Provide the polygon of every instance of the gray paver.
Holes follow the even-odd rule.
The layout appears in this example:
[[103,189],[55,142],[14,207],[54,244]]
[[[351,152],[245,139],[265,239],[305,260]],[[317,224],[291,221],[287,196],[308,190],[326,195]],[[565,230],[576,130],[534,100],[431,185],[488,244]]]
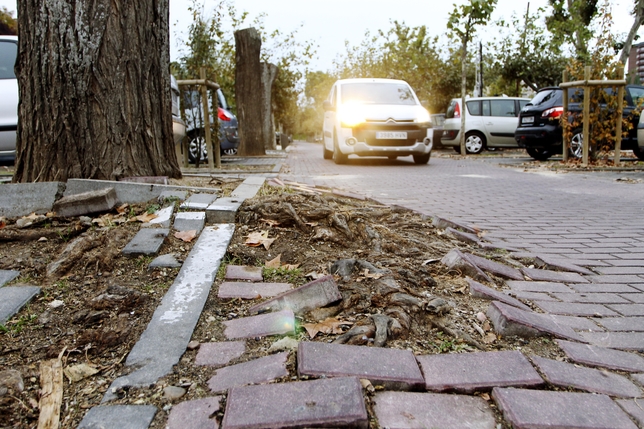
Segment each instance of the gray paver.
[[468,259],[478,266],[482,270],[498,275],[504,278],[515,280],[524,280],[525,278],[519,270],[497,262],[484,258],[471,254],[467,254]]
[[365,429],[368,427],[368,417],[362,393],[362,387],[359,380],[353,377],[336,378],[275,384],[236,387],[229,390],[224,417],[222,423],[222,429],[232,429],[253,428],[257,429],[283,427],[353,427]]
[[226,268],[225,278],[228,280],[246,280],[256,282],[260,282],[263,280],[262,271],[262,267],[247,266],[231,265],[227,265]]
[[40,293],[41,287],[22,285],[17,285],[15,286],[6,286],[0,288],[0,324],[3,324],[16,314],[25,305],[33,299],[36,295]]
[[165,239],[169,233],[169,229],[163,228],[141,228],[127,245],[123,248],[122,253],[129,255],[152,255],[157,254]]
[[169,228],[171,224],[172,219],[172,215],[174,211],[174,206],[169,206],[155,212],[156,218],[152,219],[150,222],[144,223],[140,226],[147,228],[152,227],[156,227]]
[[499,408],[507,421],[511,423],[515,429],[549,428],[561,429],[636,429],[635,425],[621,408],[606,395],[585,393],[545,391],[507,388],[494,388],[492,395]]
[[270,283],[258,282],[254,283],[244,282],[224,282],[219,286],[218,293],[218,298],[223,299],[232,299],[236,298],[245,299],[256,299],[275,296],[285,292],[291,289],[292,285],[288,283]]
[[173,228],[178,231],[187,231],[194,230],[199,234],[203,228],[205,224],[206,215],[205,212],[179,212],[175,217]]
[[595,345],[611,348],[626,350],[644,351],[644,332],[580,332],[580,335],[588,342]]
[[545,266],[546,269],[555,270],[560,270],[567,271],[576,272],[580,274],[591,275],[595,273],[587,268],[585,268],[561,258],[558,258],[546,255],[540,255],[536,258],[537,262]]
[[161,255],[157,257],[148,265],[148,269],[161,268],[178,268],[183,265],[171,254],[164,254],[166,255]]
[[644,332],[644,317],[617,317],[613,318],[599,318],[595,321],[608,330],[613,331],[637,331]]
[[219,426],[215,418],[211,418],[216,412],[220,410],[220,402],[223,396],[214,396],[205,398],[182,402],[173,406],[168,417],[166,429],[218,429]]
[[265,180],[265,177],[251,176],[244,180],[244,182],[236,187],[234,191],[231,193],[231,197],[243,199],[249,199],[254,197],[262,186]]
[[195,365],[199,365],[216,367],[220,367],[226,365],[232,360],[241,356],[246,350],[246,341],[229,341],[227,342],[222,342],[204,343],[200,344],[198,353],[195,358]]
[[644,371],[644,358],[636,354],[590,345],[583,344],[561,340],[557,340],[557,342],[571,360],[588,365],[604,367],[609,369],[626,371],[631,372],[639,372]]
[[16,270],[0,270],[0,287],[1,287],[18,277],[20,274],[20,272]]
[[7,217],[11,218],[16,217],[26,216],[32,213],[43,214],[50,212],[56,198],[63,194],[66,184],[59,182],[42,182],[38,183],[27,183],[3,184],[0,188],[0,217]]
[[147,429],[151,423],[157,411],[156,407],[152,405],[114,405],[112,406],[99,406],[91,408],[86,414],[76,429]]
[[342,296],[332,275],[328,275],[291,290],[278,295],[273,298],[250,307],[248,310],[250,314],[267,311],[277,311],[285,309],[289,309],[298,314],[307,311],[322,307],[342,299]]
[[622,315],[627,316],[644,316],[644,304],[609,304],[608,307],[616,311]]
[[200,210],[206,210],[217,198],[216,194],[202,193],[198,193],[192,195],[185,201],[179,207],[183,209]]
[[536,301],[533,303],[544,311],[549,313],[562,315],[583,316],[595,317],[616,316],[619,314],[603,305],[597,304],[572,303],[568,302],[551,302],[549,301],[543,302]]
[[298,374],[302,375],[331,377],[352,376],[368,379],[375,385],[380,384],[391,390],[420,390],[426,385],[413,353],[409,350],[405,350],[313,342],[300,342],[298,349]]
[[624,376],[591,368],[579,367],[573,364],[535,356],[532,359],[549,383],[562,387],[570,387],[591,392],[600,393],[618,397],[638,397],[642,396],[642,390]]
[[602,331],[604,330],[591,320],[587,318],[574,316],[556,315],[549,315],[556,323],[561,325],[568,326],[575,330],[594,331]]
[[209,224],[216,223],[234,223],[237,211],[243,202],[243,199],[228,197],[218,199],[206,209],[206,219]]
[[625,294],[620,294],[621,297],[633,303],[644,304],[644,294],[640,293],[623,293]]
[[280,335],[295,334],[295,319],[293,311],[287,309],[279,312],[265,314],[237,319],[230,320],[222,323],[225,326],[224,335],[229,339],[261,337],[276,335]]
[[478,236],[475,234],[465,232],[454,229],[454,228],[449,227],[444,230],[455,238],[461,241],[472,244],[479,244],[480,240]]
[[470,393],[477,390],[490,389],[494,387],[524,387],[537,386],[543,384],[543,380],[534,369],[526,357],[520,351],[501,351],[497,352],[488,352],[453,354],[424,355],[416,357],[425,378],[425,384],[428,391],[440,392],[453,390],[459,392]]
[[644,373],[641,373],[637,374],[630,374],[631,378],[641,385],[644,386]]
[[551,293],[555,292],[568,293],[573,292],[569,287],[562,283],[552,282],[526,281],[506,281],[506,285],[511,289],[517,291],[534,292]]
[[552,293],[556,298],[564,302],[579,303],[611,304],[631,303],[629,301],[618,295],[613,293]]
[[441,263],[445,265],[450,269],[458,270],[467,275],[479,281],[484,281],[492,283],[492,280],[462,252],[458,249],[454,249],[449,252],[441,259]]
[[632,275],[595,275],[593,276],[587,276],[588,280],[592,283],[612,283],[633,284],[644,283],[644,276]]
[[615,401],[623,410],[633,417],[640,427],[644,427],[644,399],[619,399]]
[[116,192],[113,187],[100,190],[91,191],[73,195],[65,196],[54,203],[52,209],[58,216],[65,217],[71,217],[100,212],[108,211],[115,207],[117,202]]
[[600,274],[609,275],[618,275],[631,274],[640,275],[644,274],[644,267],[640,266],[629,266],[627,267],[599,267],[595,270]]
[[269,382],[278,378],[288,376],[289,373],[286,367],[289,351],[273,354],[246,362],[218,369],[216,373],[208,382],[208,386],[212,392],[224,392],[230,388],[250,384],[257,384]]
[[500,301],[513,306],[527,311],[531,311],[530,307],[511,297],[506,294],[483,285],[473,280],[468,278],[467,280],[470,287],[470,293],[473,297]]
[[637,288],[624,284],[604,283],[606,284],[571,284],[570,287],[576,291],[580,293],[636,293],[641,292]]
[[521,270],[526,276],[535,281],[559,282],[568,283],[588,283],[589,281],[577,273],[546,270],[540,269],[528,268],[524,267]]
[[401,429],[414,428],[469,429],[494,429],[496,424],[493,413],[486,401],[479,397],[459,395],[449,395],[430,393],[402,392],[385,392],[376,393],[374,400],[375,404],[374,409],[380,427]]

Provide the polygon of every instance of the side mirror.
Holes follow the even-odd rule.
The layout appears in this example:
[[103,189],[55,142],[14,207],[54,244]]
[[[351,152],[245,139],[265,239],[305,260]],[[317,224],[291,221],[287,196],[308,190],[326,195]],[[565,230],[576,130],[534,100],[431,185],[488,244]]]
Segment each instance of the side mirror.
[[335,110],[335,109],[328,100],[325,100],[323,103],[323,107],[325,111],[331,111]]

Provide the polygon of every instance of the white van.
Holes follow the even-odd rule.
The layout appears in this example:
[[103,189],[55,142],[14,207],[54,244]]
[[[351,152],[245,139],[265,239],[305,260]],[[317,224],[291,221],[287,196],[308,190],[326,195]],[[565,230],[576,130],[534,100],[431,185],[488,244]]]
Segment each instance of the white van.
[[19,95],[17,79],[14,72],[14,68],[18,50],[18,40],[17,36],[0,36],[0,98],[2,101],[0,104],[0,161],[11,161],[15,160],[16,142],[16,135],[18,120],[18,109]]

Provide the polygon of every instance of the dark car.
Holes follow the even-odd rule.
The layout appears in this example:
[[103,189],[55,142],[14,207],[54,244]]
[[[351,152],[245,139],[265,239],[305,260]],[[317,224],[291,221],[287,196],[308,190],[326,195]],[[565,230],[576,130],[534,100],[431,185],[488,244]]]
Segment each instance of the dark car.
[[[520,147],[524,148],[531,157],[537,160],[545,160],[554,155],[562,152],[563,132],[560,122],[563,111],[563,90],[557,86],[540,89],[536,96],[520,111],[518,127],[515,132],[515,139]],[[635,110],[644,100],[644,86],[627,85],[625,91],[623,116],[633,122],[633,128],[626,137],[622,139],[622,150],[632,150],[639,159],[644,159],[644,154],[637,145],[637,125],[639,121],[639,113]],[[570,120],[572,120],[575,114],[582,112],[583,96],[583,88],[571,88],[569,92],[570,101],[569,106]],[[573,134],[570,151],[571,155],[578,158],[582,157],[583,141],[582,127],[572,129]],[[608,94],[612,94],[610,87],[603,90]]]

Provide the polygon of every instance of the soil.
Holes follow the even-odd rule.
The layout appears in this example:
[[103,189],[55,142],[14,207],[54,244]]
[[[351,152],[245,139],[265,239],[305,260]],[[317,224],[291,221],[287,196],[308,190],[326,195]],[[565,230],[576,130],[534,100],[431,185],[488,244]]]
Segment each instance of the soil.
[[[343,297],[340,303],[301,316],[296,341],[332,341],[412,350],[415,354],[460,353],[481,350],[521,350],[527,354],[562,359],[560,349],[547,337],[528,339],[496,336],[484,316],[489,302],[471,297],[463,273],[448,270],[439,260],[454,247],[508,264],[517,264],[506,251],[485,251],[457,240],[432,224],[432,220],[408,210],[298,186],[274,187],[266,185],[257,197],[246,201],[238,212],[235,233],[192,339],[199,343],[224,340],[220,322],[247,315],[252,301],[221,301],[216,294],[227,264],[261,266],[267,282],[288,282],[298,286],[333,272]],[[96,373],[75,382],[65,375],[60,420],[62,428],[76,428],[87,410],[99,404],[111,381],[125,373],[124,359],[148,324],[161,299],[178,273],[178,269],[147,269],[152,257],[127,257],[120,252],[142,225],[135,219],[159,207],[157,201],[141,205],[133,205],[88,219],[32,216],[31,226],[17,226],[30,220],[6,219],[0,233],[0,269],[21,271],[20,277],[11,283],[41,286],[43,292],[0,329],[0,370],[18,370],[24,382],[24,390],[0,391],[0,428],[31,428],[37,426],[40,410],[40,362],[60,357],[66,371],[84,363],[95,369]],[[169,408],[178,402],[212,395],[206,386],[215,369],[193,365],[197,349],[189,349],[171,374],[149,388],[120,390],[118,404],[153,404],[160,410],[153,421],[152,428],[164,428]],[[248,339],[247,353],[234,364],[270,354],[269,349],[278,338]],[[174,254],[179,261],[185,260],[193,244],[169,235],[159,254]],[[176,184],[216,188],[224,196],[237,185],[233,180],[216,182],[202,178],[186,178]],[[266,233],[272,244],[249,246],[249,234]],[[166,386],[184,387],[185,396],[169,399],[163,391]],[[293,352],[289,364],[290,376],[276,382],[297,380]],[[314,337],[303,325],[324,320]],[[50,264],[63,259],[57,270]],[[493,278],[498,286],[504,281]],[[489,401],[488,393],[479,394]]]

